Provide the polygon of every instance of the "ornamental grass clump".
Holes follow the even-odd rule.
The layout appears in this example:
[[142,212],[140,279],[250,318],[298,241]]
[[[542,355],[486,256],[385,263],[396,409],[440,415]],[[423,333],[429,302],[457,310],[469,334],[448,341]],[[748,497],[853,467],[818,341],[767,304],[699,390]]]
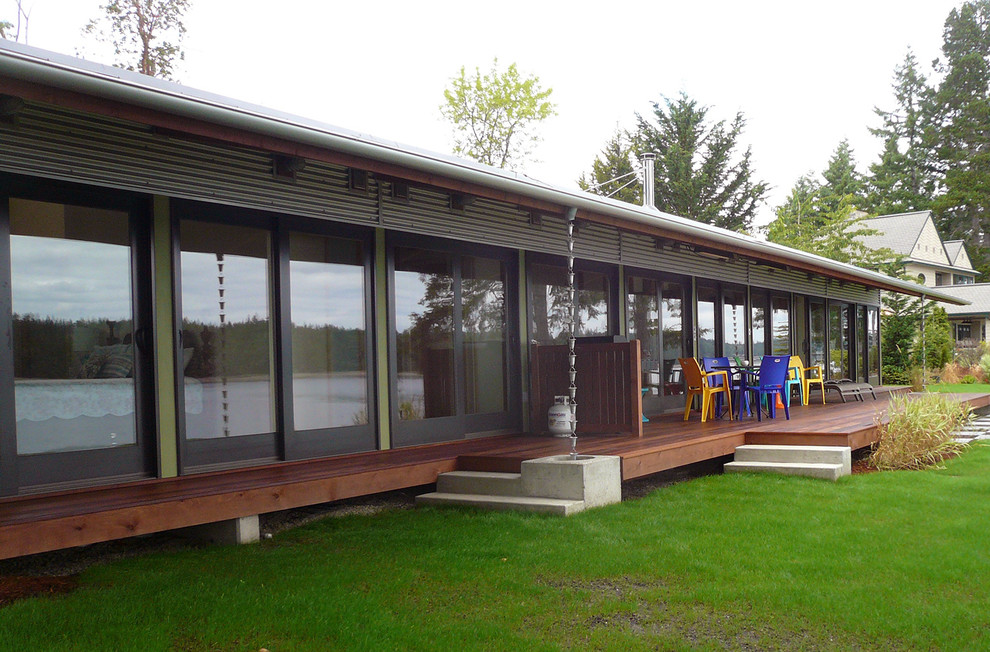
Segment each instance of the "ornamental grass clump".
[[879,439],[873,446],[868,465],[879,470],[920,469],[936,466],[946,459],[953,457],[963,450],[966,444],[954,440],[954,432],[970,420],[970,408],[936,393],[925,393],[918,396],[892,396],[887,411],[889,418],[888,423],[882,423],[880,414],[875,419],[879,432]]

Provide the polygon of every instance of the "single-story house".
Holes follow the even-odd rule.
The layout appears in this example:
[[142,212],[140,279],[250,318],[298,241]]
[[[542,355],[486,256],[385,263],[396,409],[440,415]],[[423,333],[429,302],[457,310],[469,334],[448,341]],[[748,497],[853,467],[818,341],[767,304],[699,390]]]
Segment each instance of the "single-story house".
[[544,429],[534,421],[531,356],[535,346],[565,342],[568,330],[568,223],[573,223],[578,339],[639,340],[642,370],[657,373],[661,390],[643,400],[646,415],[684,408],[677,357],[798,353],[833,376],[880,382],[880,291],[892,291],[963,303],[953,295],[645,207],[634,206],[462,159],[425,151],[115,68],[0,40],[0,325],[6,336],[0,344],[0,501],[97,485],[125,486],[260,465],[278,465],[367,451],[398,452],[418,445]]

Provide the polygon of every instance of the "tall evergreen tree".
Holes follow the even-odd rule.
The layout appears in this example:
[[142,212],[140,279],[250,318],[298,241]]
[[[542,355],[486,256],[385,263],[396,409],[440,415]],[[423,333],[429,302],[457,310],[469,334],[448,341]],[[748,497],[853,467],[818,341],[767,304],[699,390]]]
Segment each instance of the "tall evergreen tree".
[[583,174],[578,181],[579,187],[606,197],[611,197],[625,202],[637,204],[641,204],[642,190],[640,178],[636,172],[632,160],[633,155],[629,134],[618,129],[593,162],[589,176]]
[[935,65],[943,77],[934,96],[932,118],[928,133],[933,140],[942,176],[942,193],[934,200],[933,207],[942,235],[966,240],[974,263],[985,275],[990,269],[987,252],[990,245],[990,0],[973,0],[950,12],[944,27],[942,57]]
[[764,200],[769,188],[766,182],[756,180],[751,164],[751,148],[747,147],[741,154],[737,153],[738,142],[745,125],[743,114],[739,112],[729,124],[723,120],[706,124],[709,108],[700,105],[683,93],[675,100],[665,99],[664,103],[653,103],[653,114],[647,117],[637,114],[638,129],[634,141],[635,152],[657,152],[655,175],[656,208],[678,215],[732,230],[748,230],[758,207]]
[[856,165],[854,153],[847,139],[843,139],[838,145],[832,155],[826,168],[822,173],[825,183],[820,189],[819,198],[824,212],[836,212],[843,202],[850,202],[858,208],[864,208],[866,204],[864,189],[865,185],[862,177],[856,169]]
[[924,138],[927,117],[931,108],[932,93],[913,53],[909,49],[902,64],[895,69],[892,87],[896,105],[894,109],[887,111],[875,107],[874,111],[881,120],[881,126],[870,130],[872,134],[883,140],[884,148],[879,161],[871,165],[868,183],[868,204],[875,213],[882,214],[899,213],[930,208],[934,187],[929,141]]

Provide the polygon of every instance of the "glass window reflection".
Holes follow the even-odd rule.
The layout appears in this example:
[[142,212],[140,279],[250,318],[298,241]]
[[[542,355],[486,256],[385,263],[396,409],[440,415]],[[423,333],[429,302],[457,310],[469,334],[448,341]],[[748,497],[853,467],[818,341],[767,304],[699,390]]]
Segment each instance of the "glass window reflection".
[[14,198],[10,200],[10,240],[17,453],[22,455],[105,448],[136,444],[133,324],[129,219],[126,212]]

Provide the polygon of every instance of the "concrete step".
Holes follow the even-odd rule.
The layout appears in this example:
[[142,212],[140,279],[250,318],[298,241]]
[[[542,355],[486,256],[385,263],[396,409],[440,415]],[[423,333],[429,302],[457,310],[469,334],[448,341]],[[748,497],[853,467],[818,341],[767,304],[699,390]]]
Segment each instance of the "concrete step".
[[544,513],[566,516],[583,510],[585,506],[584,501],[561,499],[515,496],[495,496],[491,495],[435,492],[416,496],[416,503],[423,505],[446,505],[469,506],[487,509],[524,511]]
[[734,461],[747,462],[773,462],[796,463],[825,464],[839,464],[843,466],[845,474],[851,474],[851,451],[850,447],[832,446],[798,446],[776,445],[744,445],[736,448],[734,457]]
[[786,475],[796,475],[836,481],[839,477],[850,474],[844,471],[843,464],[796,462],[737,461],[733,461],[724,465],[725,473],[738,472],[753,472],[774,473]]
[[484,494],[496,496],[517,496],[523,493],[521,485],[521,473],[484,472],[474,471],[455,471],[440,474],[437,479],[436,487],[437,493],[466,494]]

